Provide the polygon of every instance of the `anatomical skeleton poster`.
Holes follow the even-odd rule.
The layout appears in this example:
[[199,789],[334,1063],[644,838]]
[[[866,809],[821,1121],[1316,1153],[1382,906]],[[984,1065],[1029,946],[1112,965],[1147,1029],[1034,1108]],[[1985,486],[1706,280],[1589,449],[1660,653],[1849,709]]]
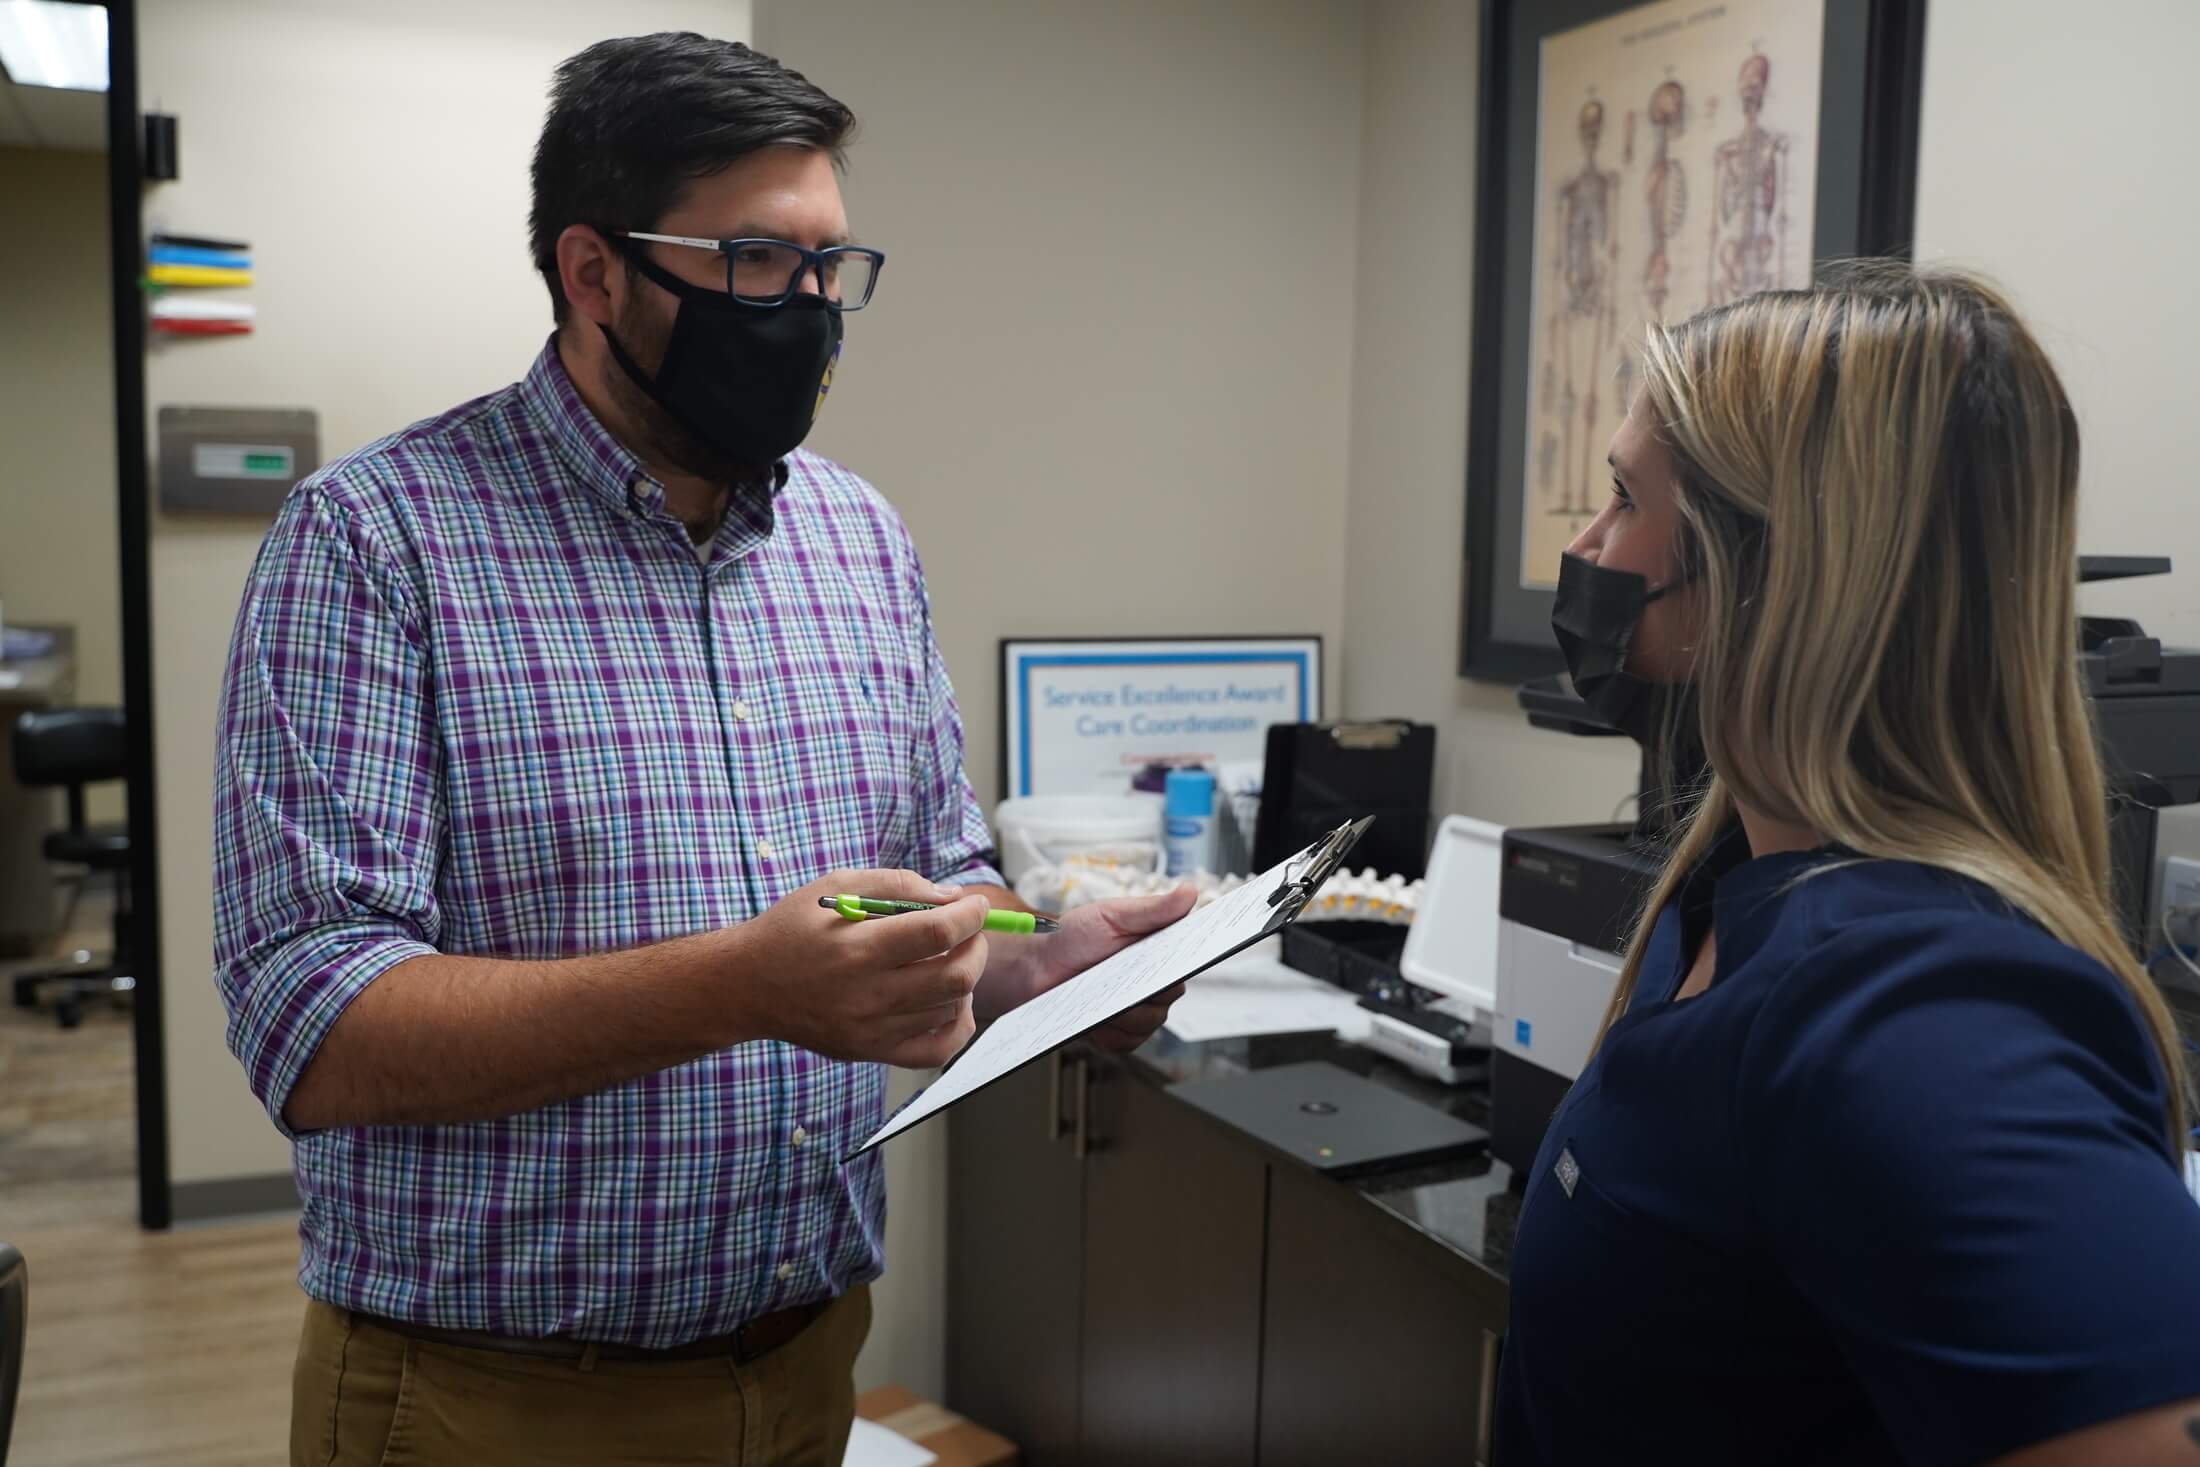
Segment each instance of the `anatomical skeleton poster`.
[[1530,587],[1554,586],[1562,550],[1610,497],[1608,441],[1632,401],[1644,323],[1678,319],[1757,291],[1805,285],[1811,277],[1824,0],[1659,0],[1543,39],[1540,49],[1532,326],[1522,525],[1521,582]]

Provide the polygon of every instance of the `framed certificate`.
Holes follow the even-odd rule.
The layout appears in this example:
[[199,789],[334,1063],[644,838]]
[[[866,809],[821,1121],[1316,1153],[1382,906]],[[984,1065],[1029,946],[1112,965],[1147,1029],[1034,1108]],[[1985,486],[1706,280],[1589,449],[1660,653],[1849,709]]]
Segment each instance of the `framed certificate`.
[[1318,635],[1275,637],[1001,640],[1001,789],[1006,796],[1124,792],[1132,775],[1148,763],[1220,763],[1263,759],[1267,729],[1273,724],[1318,721],[1322,715],[1322,640]]

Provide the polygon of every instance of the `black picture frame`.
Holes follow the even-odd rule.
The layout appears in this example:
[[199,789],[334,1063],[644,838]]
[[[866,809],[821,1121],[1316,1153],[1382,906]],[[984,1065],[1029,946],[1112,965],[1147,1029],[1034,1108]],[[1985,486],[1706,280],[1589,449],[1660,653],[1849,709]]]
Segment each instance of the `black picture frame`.
[[[1542,38],[1639,7],[1645,0],[1483,0],[1471,374],[1466,492],[1468,504],[1459,671],[1462,678],[1514,684],[1564,670],[1549,624],[1552,592],[1520,585],[1520,493],[1527,453],[1527,402],[1535,216],[1539,48]],[[1908,256],[1913,228],[1925,0],[1824,0],[1824,39],[1812,257]]]

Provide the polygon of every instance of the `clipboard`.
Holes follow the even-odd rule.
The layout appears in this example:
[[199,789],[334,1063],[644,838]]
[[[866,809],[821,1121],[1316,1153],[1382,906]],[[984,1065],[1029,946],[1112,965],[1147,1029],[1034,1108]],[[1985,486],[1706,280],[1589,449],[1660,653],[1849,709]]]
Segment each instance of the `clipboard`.
[[1371,815],[1342,824],[1284,863],[1284,877],[1268,899],[1274,915],[1256,941],[1275,934],[1304,911],[1377,819]]
[[974,1038],[931,1086],[913,1097],[843,1161],[844,1165],[1109,1020],[1279,932],[1303,913],[1375,820],[1370,816],[1341,824],[1304,849],[1230,893],[1159,932],[1150,934],[999,1018]]

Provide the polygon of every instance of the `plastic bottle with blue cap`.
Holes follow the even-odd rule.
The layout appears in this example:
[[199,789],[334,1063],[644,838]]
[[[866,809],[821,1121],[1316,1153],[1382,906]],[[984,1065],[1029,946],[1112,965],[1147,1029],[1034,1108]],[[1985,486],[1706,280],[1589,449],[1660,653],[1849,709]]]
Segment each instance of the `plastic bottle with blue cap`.
[[1206,768],[1186,767],[1171,770],[1166,777],[1164,814],[1166,869],[1169,876],[1189,876],[1196,872],[1212,870],[1216,852],[1216,777]]

